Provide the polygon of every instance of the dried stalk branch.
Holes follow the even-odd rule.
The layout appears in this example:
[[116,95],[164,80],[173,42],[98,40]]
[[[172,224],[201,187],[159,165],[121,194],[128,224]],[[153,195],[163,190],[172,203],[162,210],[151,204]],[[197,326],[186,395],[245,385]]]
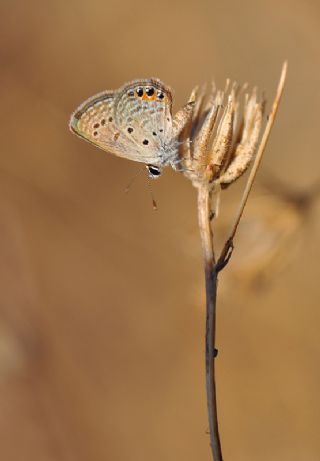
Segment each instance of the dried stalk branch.
[[264,153],[265,149],[279,106],[283,92],[286,78],[287,68],[287,61],[283,65],[279,83],[278,85],[277,92],[268,119],[255,159],[246,184],[236,217],[229,236],[224,246],[217,263],[217,271],[223,269],[230,259],[233,249],[233,241],[236,233],[248,199],[251,190],[259,167]]
[[205,358],[207,405],[209,423],[210,443],[214,461],[223,461],[218,426],[216,394],[215,377],[215,368],[214,364],[215,352],[216,311],[217,275],[213,244],[213,237],[210,216],[211,211],[212,195],[210,191],[207,187],[198,187],[198,220],[201,239],[203,249],[206,293],[206,324],[205,347]]

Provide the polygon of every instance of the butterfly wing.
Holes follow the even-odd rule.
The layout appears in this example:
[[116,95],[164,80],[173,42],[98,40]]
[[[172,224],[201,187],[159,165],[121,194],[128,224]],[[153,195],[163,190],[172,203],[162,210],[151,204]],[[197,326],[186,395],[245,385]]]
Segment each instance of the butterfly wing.
[[133,141],[122,131],[121,127],[117,126],[115,118],[115,96],[116,92],[109,91],[98,94],[90,98],[80,105],[71,117],[69,126],[72,132],[96,146],[117,156],[145,163],[149,163],[154,157],[154,155],[141,153]]
[[116,91],[108,91],[98,94],[87,100],[73,113],[70,122],[70,129],[79,136],[104,150],[121,157],[148,164],[163,166],[172,155],[170,148],[170,142],[172,138],[172,116],[171,112],[172,102],[172,94],[170,89],[157,79],[148,79],[146,80],[136,80],[128,83]]
[[129,134],[130,138],[135,144],[140,152],[145,155],[149,155],[153,159],[148,163],[159,164],[163,164],[170,153],[170,143],[172,139],[172,92],[170,88],[166,86],[158,79],[150,78],[151,79],[137,80],[128,83],[118,90],[115,102],[115,112],[116,122],[123,132]]

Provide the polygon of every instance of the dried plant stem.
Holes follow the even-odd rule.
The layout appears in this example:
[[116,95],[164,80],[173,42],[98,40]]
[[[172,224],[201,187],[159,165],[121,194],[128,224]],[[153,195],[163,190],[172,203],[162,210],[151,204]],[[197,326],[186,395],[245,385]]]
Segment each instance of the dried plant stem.
[[205,276],[206,294],[206,331],[205,348],[207,401],[210,439],[211,448],[214,461],[223,461],[218,426],[215,375],[215,361],[216,351],[215,347],[216,319],[217,279],[219,271],[223,269],[230,259],[233,249],[233,241],[236,233],[255,178],[272,128],[279,105],[283,91],[286,77],[287,67],[286,61],[283,66],[277,91],[261,141],[257,151],[256,157],[245,187],[236,217],[230,233],[217,262],[216,263],[213,242],[213,233],[211,225],[212,196],[213,192],[210,183],[198,184],[198,217],[201,240],[203,249]]
[[209,424],[210,442],[214,461],[223,461],[218,426],[215,377],[215,342],[216,320],[216,304],[217,282],[217,275],[213,244],[213,236],[210,217],[211,209],[212,194],[207,186],[200,186],[198,189],[198,217],[199,227],[203,250],[206,292],[206,327],[205,350],[207,403]]

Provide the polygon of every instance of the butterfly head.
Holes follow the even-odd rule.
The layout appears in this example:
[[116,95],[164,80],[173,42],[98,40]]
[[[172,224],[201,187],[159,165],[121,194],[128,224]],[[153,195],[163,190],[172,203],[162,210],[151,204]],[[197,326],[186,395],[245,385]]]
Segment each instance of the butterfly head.
[[146,165],[146,167],[148,171],[149,177],[153,179],[157,179],[161,174],[162,172],[162,168],[158,166],[154,165]]

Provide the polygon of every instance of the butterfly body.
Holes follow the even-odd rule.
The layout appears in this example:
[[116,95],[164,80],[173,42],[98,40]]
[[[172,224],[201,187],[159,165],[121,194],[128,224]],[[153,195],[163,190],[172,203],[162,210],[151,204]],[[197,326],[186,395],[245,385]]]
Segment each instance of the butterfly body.
[[71,115],[70,128],[74,133],[104,150],[121,157],[146,164],[149,170],[150,176],[155,177],[159,176],[163,167],[170,164],[174,166],[178,160],[179,135],[192,114],[192,103],[187,104],[177,115],[178,117],[172,117],[172,91],[158,79],[134,80],[115,91],[108,91],[98,94],[87,100]]

